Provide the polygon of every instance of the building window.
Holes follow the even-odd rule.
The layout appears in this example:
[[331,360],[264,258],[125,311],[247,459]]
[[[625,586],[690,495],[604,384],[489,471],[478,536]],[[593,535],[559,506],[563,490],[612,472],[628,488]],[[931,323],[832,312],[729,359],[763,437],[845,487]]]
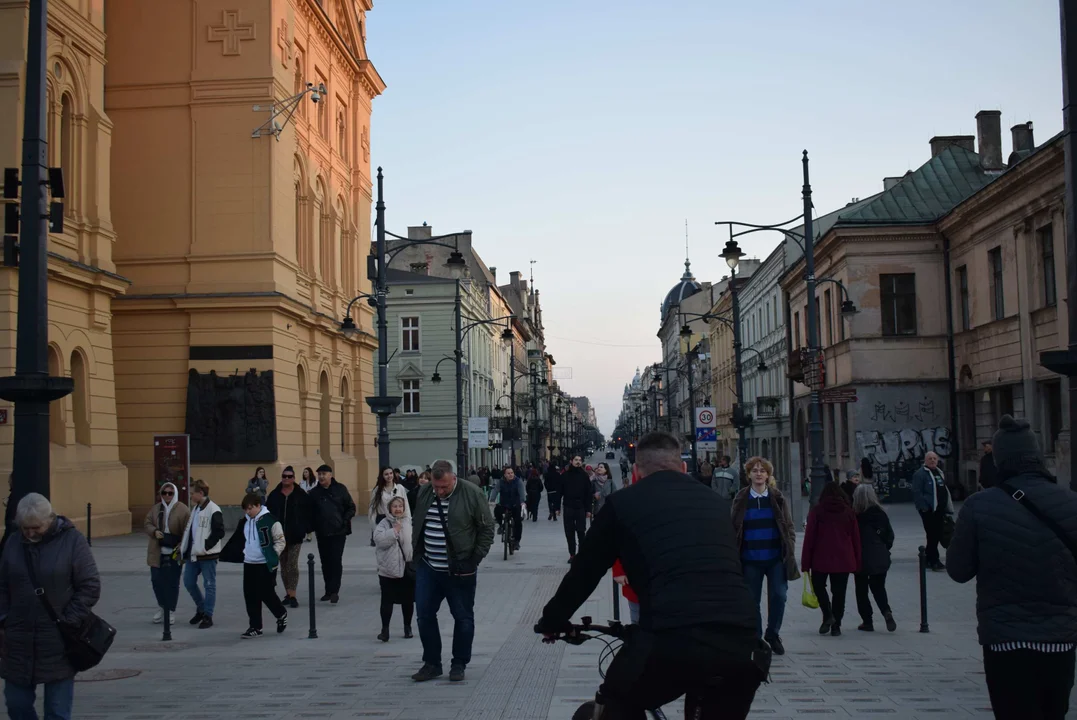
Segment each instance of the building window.
[[74,175],[73,161],[74,153],[74,136],[72,112],[72,102],[70,94],[64,93],[61,98],[60,133],[60,165],[62,169],[65,191],[64,207],[66,215],[71,215],[74,208],[74,190],[76,186],[76,179]]
[[966,331],[971,329],[968,278],[967,266],[960,266],[956,271],[959,290],[959,305],[961,329]]
[[960,446],[963,454],[975,453],[976,449],[976,419],[975,398],[973,392],[962,392],[957,394],[958,423],[959,429]]
[[1013,386],[1002,386],[991,389],[989,394],[992,417],[991,422],[991,427],[997,427],[1000,420],[1003,415],[1013,415],[1014,411],[1013,390]]
[[1055,268],[1053,246],[1053,228],[1050,224],[1037,230],[1037,236],[1041,253],[1044,291],[1044,306],[1054,306],[1057,302],[1057,298],[1055,278]]
[[1044,422],[1043,429],[1044,449],[1047,454],[1054,454],[1057,449],[1057,439],[1062,427],[1062,395],[1060,382],[1049,382],[1043,384],[1044,408]]
[[916,316],[915,273],[880,275],[881,305],[881,323],[883,336],[901,336],[916,335]]
[[1003,269],[1001,247],[997,247],[989,251],[989,264],[991,287],[991,294],[993,301],[993,320],[999,320],[1004,317],[1004,302]]
[[824,295],[825,321],[826,328],[827,346],[832,345],[834,341],[833,326],[833,322],[831,294],[831,290],[825,290]]
[[416,353],[420,352],[419,317],[401,317],[402,339],[401,346],[403,352],[411,352]]
[[[327,106],[328,101],[326,96],[323,96],[317,106],[317,119],[318,131],[322,138],[328,141],[330,136],[329,129],[329,124]],[[319,85],[326,85],[325,80],[319,74]]]
[[795,349],[799,350],[801,347],[801,335],[800,316],[799,312],[794,312],[794,336]]
[[402,380],[403,398],[403,414],[416,414],[420,413],[420,380]]

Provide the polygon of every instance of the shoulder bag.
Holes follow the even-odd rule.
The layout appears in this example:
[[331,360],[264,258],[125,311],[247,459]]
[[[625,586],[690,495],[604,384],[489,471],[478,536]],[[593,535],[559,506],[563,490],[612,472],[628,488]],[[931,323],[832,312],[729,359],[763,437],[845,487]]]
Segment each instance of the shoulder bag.
[[1027,496],[1023,490],[1017,489],[1005,482],[1000,482],[997,486],[1017,501],[1049,528],[1063,543],[1068,549],[1077,563],[1077,544],[1058,523],[1040,510]]
[[88,670],[99,664],[113,643],[117,631],[105,621],[90,611],[78,626],[62,622],[47,597],[44,588],[38,584],[29,549],[24,546],[24,554],[28,575],[35,593],[40,600],[51,620],[56,624],[64,643],[66,657],[77,673]]

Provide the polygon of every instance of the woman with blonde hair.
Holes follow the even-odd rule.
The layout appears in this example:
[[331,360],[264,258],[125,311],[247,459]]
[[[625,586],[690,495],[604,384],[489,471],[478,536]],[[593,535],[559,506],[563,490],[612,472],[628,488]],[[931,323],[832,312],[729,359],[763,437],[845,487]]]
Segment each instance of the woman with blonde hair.
[[761,602],[763,580],[767,580],[768,594],[768,622],[764,633],[761,612],[757,616],[758,630],[771,647],[774,654],[781,655],[785,652],[779,635],[784,614],[789,581],[799,578],[795,550],[795,531],[789,503],[779,489],[773,475],[773,466],[767,459],[756,456],[745,462],[745,470],[750,481],[749,485],[738,492],[732,503],[732,519],[740,550],[744,578],[758,606]]
[[854,577],[857,608],[862,620],[859,631],[874,631],[872,609],[869,597],[869,588],[885,621],[887,629],[891,632],[896,631],[896,624],[891,611],[885,586],[886,576],[891,563],[890,553],[895,537],[888,515],[881,506],[874,489],[870,484],[859,484],[853,494],[853,509],[857,515],[861,544],[861,568]]

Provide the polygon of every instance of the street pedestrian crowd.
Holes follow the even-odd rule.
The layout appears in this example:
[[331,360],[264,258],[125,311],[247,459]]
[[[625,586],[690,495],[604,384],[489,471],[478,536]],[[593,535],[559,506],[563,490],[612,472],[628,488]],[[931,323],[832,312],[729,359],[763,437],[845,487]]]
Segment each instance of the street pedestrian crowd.
[[[394,606],[401,605],[405,639],[417,621],[423,665],[412,677],[421,683],[444,675],[444,656],[437,612],[447,602],[453,619],[449,680],[463,681],[472,654],[478,569],[492,547],[496,526],[511,516],[515,521],[509,541],[518,549],[525,517],[537,523],[542,492],[547,494],[548,521],[562,520],[571,567],[537,629],[552,641],[610,568],[626,599],[635,631],[611,665],[596,701],[641,708],[688,693],[686,702],[704,708],[715,692],[700,670],[718,668],[736,683],[723,685],[727,717],[745,717],[772,655],[785,653],[781,632],[790,583],[804,575],[803,603],[821,612],[820,634],[841,637],[850,575],[862,632],[875,632],[875,608],[890,633],[898,628],[886,591],[895,532],[870,480],[857,472],[826,484],[808,515],[799,559],[791,510],[767,457],[749,458],[739,479],[727,458],[688,475],[673,436],[657,432],[640,440],[635,464],[622,463],[619,484],[606,463],[586,467],[580,455],[561,463],[508,467],[460,481],[451,462],[439,460],[422,472],[381,468],[367,507],[380,587],[381,640],[388,643]],[[1004,415],[985,453],[989,470],[957,515],[940,459],[930,452],[912,479],[914,502],[923,522],[928,565],[959,582],[976,581],[978,632],[992,707],[997,718],[1061,720],[1068,712],[1077,642],[1077,496],[1047,472],[1037,438],[1026,421]],[[312,539],[319,545],[325,602],[339,603],[343,553],[357,508],[348,490],[325,464],[316,470],[285,468],[271,491],[263,467],[254,472],[242,501],[243,515],[230,535],[204,481],[190,483],[190,507],[179,501],[176,485],[166,482],[144,522],[151,586],[160,612],[176,613],[181,582],[196,606],[191,624],[205,630],[214,626],[217,562],[242,563],[242,588],[248,619],[245,640],[263,636],[262,606],[274,616],[278,634],[288,626],[288,610],[297,607],[298,560],[303,544]],[[85,626],[100,595],[100,580],[89,545],[70,520],[55,514],[47,498],[32,493],[20,500],[0,554],[0,674],[5,680],[4,700],[11,718],[34,718],[37,688],[42,685],[47,718],[73,717],[75,662],[67,629]],[[769,591],[765,623],[762,608],[763,583]]]

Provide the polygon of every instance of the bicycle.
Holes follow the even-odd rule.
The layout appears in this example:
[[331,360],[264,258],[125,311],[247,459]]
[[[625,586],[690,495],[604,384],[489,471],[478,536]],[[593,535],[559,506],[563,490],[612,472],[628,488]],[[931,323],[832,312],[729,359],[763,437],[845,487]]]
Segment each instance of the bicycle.
[[514,523],[516,522],[515,511],[510,508],[503,509],[503,528],[504,560],[507,561],[510,555],[514,554]]
[[[624,624],[618,621],[613,621],[608,625],[598,625],[593,623],[591,617],[586,616],[581,619],[581,624],[573,624],[568,632],[561,635],[553,641],[560,640],[572,645],[581,645],[588,640],[597,639],[606,643],[606,649],[599,655],[599,674],[605,680],[605,671],[603,664],[612,659],[634,626]],[[591,720],[596,717],[596,702],[592,700],[586,702],[579,706],[572,716],[572,720]],[[655,720],[669,720],[660,707],[647,710],[648,715]],[[686,717],[691,718],[695,716],[694,708],[691,715],[686,704]],[[613,638],[613,643],[601,639],[600,634]],[[537,625],[534,631],[541,632]],[[595,636],[583,633],[597,633]]]

